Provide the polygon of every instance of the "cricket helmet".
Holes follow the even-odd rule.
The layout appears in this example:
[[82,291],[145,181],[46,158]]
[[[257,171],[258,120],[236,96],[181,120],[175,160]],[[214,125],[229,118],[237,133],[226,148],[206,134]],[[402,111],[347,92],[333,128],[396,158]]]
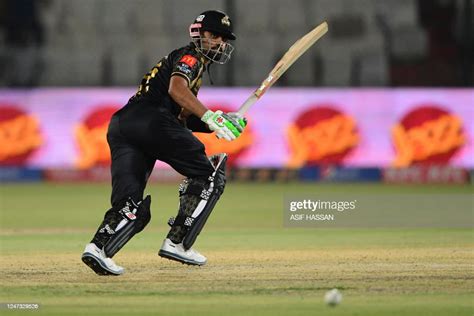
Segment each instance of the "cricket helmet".
[[[209,10],[200,14],[189,27],[189,32],[192,40],[195,44],[198,51],[211,61],[221,64],[226,63],[230,58],[234,47],[227,40],[235,40],[236,36],[233,32],[233,25],[229,17],[223,12],[215,10]],[[215,46],[211,39],[203,37],[203,31],[208,31],[216,35],[220,35],[225,40],[216,47]]]
[[190,28],[190,33],[191,37],[198,36],[195,32],[204,31],[209,31],[219,35],[230,40],[236,40],[236,36],[233,32],[233,25],[229,17],[223,12],[215,10],[210,10],[202,13],[196,18]]

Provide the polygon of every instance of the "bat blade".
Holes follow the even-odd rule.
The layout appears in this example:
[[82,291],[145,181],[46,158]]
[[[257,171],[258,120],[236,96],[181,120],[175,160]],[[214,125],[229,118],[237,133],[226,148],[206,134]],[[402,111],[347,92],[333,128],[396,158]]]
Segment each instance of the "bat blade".
[[253,94],[242,104],[238,111],[239,114],[244,115],[253,104],[278,80],[293,63],[297,60],[328,31],[328,24],[324,22],[295,42],[278,62],[270,72],[266,78],[261,84],[259,88],[255,90]]

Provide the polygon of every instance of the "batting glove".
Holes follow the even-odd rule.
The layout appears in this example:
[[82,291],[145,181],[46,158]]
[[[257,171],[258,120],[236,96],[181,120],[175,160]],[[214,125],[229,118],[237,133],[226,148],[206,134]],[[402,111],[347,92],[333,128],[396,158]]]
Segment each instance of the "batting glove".
[[242,126],[238,119],[227,114],[219,110],[214,112],[209,109],[200,119],[209,126],[210,130],[215,131],[218,138],[223,138],[230,141],[234,140],[242,134],[244,126]]
[[247,126],[247,119],[239,113],[237,112],[230,112],[226,114],[238,122],[241,127],[244,128]]

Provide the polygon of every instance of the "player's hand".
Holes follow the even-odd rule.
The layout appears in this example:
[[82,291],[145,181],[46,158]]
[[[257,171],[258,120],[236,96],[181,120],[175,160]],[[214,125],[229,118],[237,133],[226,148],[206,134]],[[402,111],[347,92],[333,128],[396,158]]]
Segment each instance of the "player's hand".
[[[237,112],[230,112],[226,114],[238,122],[241,127],[244,128],[247,126],[247,119],[239,113]],[[217,138],[222,138],[217,135]]]
[[240,124],[239,120],[226,114],[219,110],[214,112],[209,110],[201,117],[201,120],[207,124],[211,130],[216,132],[216,136],[219,138],[223,138],[229,141],[235,140],[236,138],[240,136],[243,131],[244,126]]
[[226,114],[238,122],[241,127],[244,128],[247,126],[247,119],[239,113],[237,112],[230,112]]

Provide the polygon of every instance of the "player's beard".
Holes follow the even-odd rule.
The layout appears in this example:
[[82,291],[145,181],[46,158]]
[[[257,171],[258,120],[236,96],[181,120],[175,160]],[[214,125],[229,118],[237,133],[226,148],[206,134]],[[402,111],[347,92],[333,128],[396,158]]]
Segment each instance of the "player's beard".
[[201,38],[197,41],[196,45],[201,53],[207,58],[211,61],[220,64],[224,64],[230,60],[232,52],[233,52],[234,48],[230,43],[226,43],[222,42],[216,45],[212,45],[212,40],[207,38]]

